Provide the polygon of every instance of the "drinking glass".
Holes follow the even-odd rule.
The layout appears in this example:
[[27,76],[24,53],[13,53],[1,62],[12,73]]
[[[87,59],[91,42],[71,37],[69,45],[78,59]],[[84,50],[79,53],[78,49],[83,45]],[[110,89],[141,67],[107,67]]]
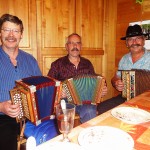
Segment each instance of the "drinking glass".
[[63,110],[61,106],[59,103],[56,107],[56,114],[57,122],[59,130],[63,135],[63,139],[60,141],[66,142],[70,142],[69,137],[68,139],[68,134],[73,128],[74,124],[75,110],[75,106],[74,104],[66,103],[66,108],[64,109]]

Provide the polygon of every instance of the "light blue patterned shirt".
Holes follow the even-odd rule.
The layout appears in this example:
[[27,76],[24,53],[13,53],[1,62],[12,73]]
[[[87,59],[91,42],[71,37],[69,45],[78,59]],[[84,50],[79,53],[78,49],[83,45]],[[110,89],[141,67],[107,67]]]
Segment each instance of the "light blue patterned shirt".
[[26,77],[35,76],[41,75],[41,71],[40,70],[37,62],[35,58],[31,55],[21,50],[20,49],[18,55],[16,59],[17,59],[17,67],[15,68],[13,64],[12,64],[8,55],[3,51],[2,47],[0,47],[0,102],[1,102],[5,101],[10,100],[10,95],[9,91],[13,88],[14,88],[15,84],[15,80],[18,80]]
[[[150,52],[146,50],[145,51],[145,52],[143,56],[137,61],[134,63],[132,61],[131,54],[130,52],[122,57],[119,63],[118,70],[124,70],[139,69],[143,69],[150,70]],[[121,77],[121,72],[119,71],[117,71],[117,76]]]

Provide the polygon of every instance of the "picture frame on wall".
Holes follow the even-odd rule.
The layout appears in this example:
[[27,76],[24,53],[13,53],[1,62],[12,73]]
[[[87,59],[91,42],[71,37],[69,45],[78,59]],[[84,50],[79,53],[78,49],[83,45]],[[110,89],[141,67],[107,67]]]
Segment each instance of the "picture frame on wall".
[[143,33],[147,34],[148,32],[148,36],[146,37],[145,46],[144,47],[148,50],[150,50],[150,20],[144,20],[146,21],[132,22],[128,24],[131,26],[132,26],[136,24],[140,25],[143,31]]

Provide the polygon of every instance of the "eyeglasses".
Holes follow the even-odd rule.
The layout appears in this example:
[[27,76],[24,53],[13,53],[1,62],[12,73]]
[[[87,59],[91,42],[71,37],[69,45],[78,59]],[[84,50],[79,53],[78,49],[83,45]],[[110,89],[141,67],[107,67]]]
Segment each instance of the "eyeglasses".
[[8,33],[13,32],[14,35],[18,35],[21,31],[17,29],[4,28],[0,30],[3,30],[5,34],[10,34]]
[[138,37],[133,37],[127,38],[127,42],[132,43],[135,41],[138,42],[142,40],[143,38],[143,36],[136,36]]
[[81,45],[81,42],[67,42],[68,45]]

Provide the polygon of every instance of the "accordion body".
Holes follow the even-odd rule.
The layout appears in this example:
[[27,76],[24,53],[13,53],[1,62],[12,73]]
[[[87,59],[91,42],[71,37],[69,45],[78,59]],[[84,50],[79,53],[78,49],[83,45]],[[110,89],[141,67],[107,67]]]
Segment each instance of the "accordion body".
[[122,92],[122,97],[127,98],[127,100],[128,100],[135,97],[136,96],[143,93],[144,92],[148,90],[150,90],[150,72],[149,70],[135,69],[133,70],[121,70],[122,80],[124,84],[124,90]]
[[55,101],[58,101],[60,97],[59,98],[60,92],[60,81],[58,81],[50,77],[44,76],[33,76],[31,77],[25,78],[16,81],[16,87],[10,91],[11,99],[14,104],[19,103],[20,105],[21,111],[20,115],[16,118],[18,122],[26,118],[36,125],[40,124],[42,121],[47,120],[53,118],[54,105]]
[[103,87],[105,83],[105,79],[103,77],[94,75],[78,75],[78,76],[68,79],[67,80],[63,82],[62,87],[65,91],[67,96],[68,102],[69,102],[73,103],[77,105],[88,104],[94,104],[94,105],[101,102],[101,95]]

